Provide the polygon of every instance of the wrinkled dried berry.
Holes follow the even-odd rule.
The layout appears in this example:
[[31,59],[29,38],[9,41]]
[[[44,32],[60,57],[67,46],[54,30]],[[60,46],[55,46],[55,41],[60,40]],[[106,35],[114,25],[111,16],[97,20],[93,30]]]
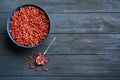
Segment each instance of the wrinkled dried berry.
[[40,70],[39,66],[36,66],[35,70],[38,71]]
[[28,56],[29,61],[30,60],[33,60],[33,56]]
[[23,70],[26,71],[27,69],[28,68],[24,67]]

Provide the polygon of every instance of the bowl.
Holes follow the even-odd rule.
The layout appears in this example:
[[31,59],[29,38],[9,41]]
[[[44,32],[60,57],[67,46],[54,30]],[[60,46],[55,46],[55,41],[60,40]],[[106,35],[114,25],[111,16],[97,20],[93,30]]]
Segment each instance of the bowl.
[[[46,38],[47,38],[50,31],[50,20],[45,10],[42,8],[34,4],[23,4],[25,5],[21,5],[19,6],[11,12],[7,20],[7,31],[8,35],[13,42],[17,45],[24,48],[33,48],[37,46],[38,46],[43,43]],[[39,42],[40,43],[33,45],[35,46],[24,45],[19,43],[12,37],[12,33],[10,31],[10,27],[11,29],[10,24],[11,19],[12,21],[12,17],[14,14],[14,12],[19,11],[21,7],[26,7],[27,6],[33,6],[39,9],[44,12],[45,15],[49,22],[48,23],[48,32],[43,40]]]

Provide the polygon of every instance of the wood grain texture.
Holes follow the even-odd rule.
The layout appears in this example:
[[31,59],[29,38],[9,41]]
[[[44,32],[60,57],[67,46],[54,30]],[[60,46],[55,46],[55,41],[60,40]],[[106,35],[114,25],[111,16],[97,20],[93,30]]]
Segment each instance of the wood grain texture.
[[[49,57],[53,58],[51,62],[47,64],[49,71],[46,72],[42,71],[37,71],[31,70],[28,68],[27,67],[27,71],[23,71],[23,68],[29,66],[29,63],[25,61],[25,57],[27,57],[23,55],[21,56],[0,56],[0,65],[1,63],[0,70],[0,77],[32,77],[54,77],[71,77],[90,76],[94,76],[104,77],[102,76],[109,77],[120,76],[119,72],[120,73],[120,56],[118,53],[117,55],[114,54],[110,55],[50,55]],[[48,57],[48,55],[45,56]]]
[[1,41],[0,48],[0,53],[1,51],[0,55],[2,56],[3,55],[11,55],[15,53],[21,54],[22,53],[24,54],[29,53],[35,51],[37,51],[44,52],[44,51],[47,47],[50,42],[55,35],[57,38],[48,52],[50,54],[68,54],[66,55],[71,54],[84,54],[82,55],[87,54],[119,54],[120,50],[120,34],[50,34],[46,41],[44,42],[43,43],[43,44],[38,47],[31,49],[25,49],[18,47],[12,42],[11,41],[7,35],[8,34],[1,34],[0,37],[0,43]]
[[[51,29],[50,33],[120,33],[120,14],[118,13],[80,13],[70,14],[72,13],[68,14],[54,14],[50,13],[49,15],[50,17],[51,25]],[[0,22],[0,33],[6,33],[6,29],[7,19],[10,13],[1,13],[0,16],[1,21]]]
[[58,12],[56,13],[60,12],[64,13],[65,12],[120,12],[120,0],[66,0],[68,1],[64,0],[53,0],[47,1],[49,0],[45,1],[47,0],[34,0],[36,1],[32,0],[0,0],[0,12],[9,12],[18,6],[23,4],[30,3],[36,4],[43,7],[45,9],[47,10],[45,11],[52,12],[56,12],[54,13]]
[[[0,0],[0,80],[120,80],[120,25],[120,0]],[[49,37],[47,38],[43,44],[38,47],[31,49],[24,49],[17,46],[11,41],[6,33],[6,23],[8,16],[12,10],[16,8],[18,6],[24,4],[30,4],[28,3],[36,4],[41,7],[45,9],[50,17],[51,23],[51,29]],[[28,67],[29,63],[25,61],[25,57],[26,57],[32,53],[30,52],[39,52],[43,53],[46,48],[54,36],[58,37],[57,38],[48,52],[49,53],[45,56],[50,58],[51,56],[52,60],[47,66],[49,70],[48,72],[40,71],[37,72],[33,70],[22,71],[23,67]]]
[[1,77],[0,76],[0,80],[119,80],[120,78],[120,77],[3,77],[5,78]]

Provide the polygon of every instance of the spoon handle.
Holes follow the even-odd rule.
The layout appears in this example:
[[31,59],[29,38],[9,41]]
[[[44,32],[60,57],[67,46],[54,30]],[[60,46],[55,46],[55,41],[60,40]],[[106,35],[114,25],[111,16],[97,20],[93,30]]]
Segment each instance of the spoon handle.
[[51,46],[54,41],[55,41],[56,37],[55,36],[47,48],[43,54],[44,56],[46,54],[48,50]]

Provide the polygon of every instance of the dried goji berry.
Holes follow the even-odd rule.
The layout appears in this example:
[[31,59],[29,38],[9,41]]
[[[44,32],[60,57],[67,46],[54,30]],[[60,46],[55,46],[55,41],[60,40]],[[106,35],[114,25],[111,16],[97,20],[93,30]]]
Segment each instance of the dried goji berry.
[[21,7],[18,11],[14,12],[14,13],[11,19],[10,24],[10,31],[11,35],[16,42],[24,46],[32,46],[36,45],[43,40],[44,40],[48,33],[49,26],[50,24],[49,25],[49,20],[44,11],[34,6],[23,6],[25,7]]

